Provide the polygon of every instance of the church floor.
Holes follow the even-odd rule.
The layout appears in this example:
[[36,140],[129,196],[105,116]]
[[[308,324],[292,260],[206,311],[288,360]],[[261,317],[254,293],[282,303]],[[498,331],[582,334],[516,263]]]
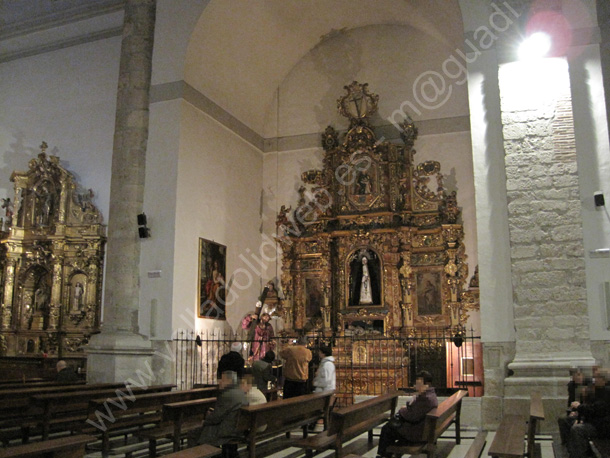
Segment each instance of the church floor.
[[[282,436],[257,445],[257,458],[301,458],[305,456],[304,449],[290,447],[290,440]],[[472,429],[462,428],[462,442],[459,446],[455,444],[455,439],[451,439],[451,429],[445,434],[449,438],[439,440],[435,458],[463,458],[465,455],[478,431]],[[376,458],[378,438],[376,436],[371,447],[368,443],[367,434],[365,433],[344,445],[344,455],[354,454],[369,458]],[[564,450],[551,435],[542,435],[540,438],[541,458],[568,458]],[[171,444],[166,443],[158,445],[158,452],[160,456],[171,453]],[[481,455],[482,458],[488,457],[487,452],[494,436],[494,432],[490,432],[487,437],[487,443]],[[148,449],[144,447],[139,451],[134,451],[131,457],[136,458],[148,458]],[[329,458],[334,457],[334,450],[329,450],[315,455],[318,458]],[[87,454],[85,458],[101,458],[101,452],[92,452]],[[247,452],[245,447],[240,447],[240,458],[247,458]],[[293,438],[301,437],[301,431],[294,431]],[[113,457],[124,457],[124,454],[112,454]],[[375,429],[375,434],[379,434],[379,429]]]

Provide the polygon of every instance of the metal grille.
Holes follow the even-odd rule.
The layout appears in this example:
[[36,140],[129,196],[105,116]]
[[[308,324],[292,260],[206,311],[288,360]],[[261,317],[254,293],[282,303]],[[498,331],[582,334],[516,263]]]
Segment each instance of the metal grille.
[[[323,343],[332,345],[337,371],[337,396],[341,404],[351,404],[357,395],[378,395],[397,388],[406,388],[414,385],[417,372],[425,369],[432,374],[435,387],[440,391],[458,388],[468,389],[471,396],[483,396],[483,374],[480,337],[471,332],[449,337],[444,331],[432,328],[417,337],[388,337],[364,335],[334,336],[328,337],[321,334],[308,334],[310,348],[314,356],[310,374],[311,381],[318,362],[318,346]],[[236,341],[242,343],[242,355],[247,362],[252,341],[237,339],[230,334],[216,331],[200,334],[190,331],[179,331],[174,339],[176,384],[179,389],[188,389],[197,384],[217,384],[216,373],[220,357],[229,351],[232,343]],[[291,344],[291,338],[275,337],[275,352],[278,356],[283,347]]]

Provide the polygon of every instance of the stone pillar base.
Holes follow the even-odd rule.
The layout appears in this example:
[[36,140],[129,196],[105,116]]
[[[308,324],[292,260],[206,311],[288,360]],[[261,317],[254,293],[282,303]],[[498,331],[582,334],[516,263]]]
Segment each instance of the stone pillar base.
[[128,381],[136,385],[147,386],[156,384],[157,375],[153,371],[152,359],[154,351],[149,340],[139,335],[130,333],[103,333],[93,335],[85,351],[88,355],[87,368],[87,383],[117,383]]
[[577,367],[588,368],[596,364],[593,356],[587,355],[561,356],[551,355],[546,358],[517,358],[507,366],[514,373],[504,379],[504,390],[503,415],[522,414],[529,411],[530,393],[539,392],[542,396],[545,415],[545,419],[541,424],[541,430],[546,433],[558,431],[557,418],[565,415],[567,400],[567,384],[569,380],[569,369]]

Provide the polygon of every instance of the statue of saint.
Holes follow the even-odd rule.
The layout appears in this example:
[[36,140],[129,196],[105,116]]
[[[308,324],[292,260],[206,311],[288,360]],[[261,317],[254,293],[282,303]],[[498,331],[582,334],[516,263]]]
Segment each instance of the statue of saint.
[[350,291],[349,306],[372,305],[381,305],[381,291],[380,262],[378,256],[371,250],[363,249],[354,254],[350,262],[350,273],[349,277]]
[[78,282],[77,282],[74,287],[73,296],[73,302],[72,309],[76,311],[76,310],[80,310],[82,307],[82,300],[84,292],[84,289],[82,283]]
[[372,298],[371,281],[368,266],[368,259],[365,255],[362,258],[362,273],[360,291],[360,298],[359,305],[365,305],[372,304],[373,302]]

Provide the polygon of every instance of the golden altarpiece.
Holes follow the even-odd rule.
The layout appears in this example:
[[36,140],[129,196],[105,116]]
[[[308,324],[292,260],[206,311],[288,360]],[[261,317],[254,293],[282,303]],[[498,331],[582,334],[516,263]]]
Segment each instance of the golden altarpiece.
[[13,172],[11,177],[15,192],[14,200],[3,199],[6,210],[0,256],[1,276],[0,354],[4,356],[69,357],[82,354],[80,348],[93,333],[99,332],[105,238],[105,229],[100,212],[92,202],[93,191],[80,189],[72,174],[61,166],[58,157],[46,154],[47,145],[43,142],[39,156],[30,160],[28,172]]
[[[329,336],[356,332],[379,337],[411,337],[425,335],[432,327],[451,337],[462,331],[470,310],[478,308],[478,293],[466,288],[468,269],[463,241],[463,229],[455,192],[446,192],[440,165],[436,160],[414,164],[414,143],[419,131],[409,118],[400,126],[402,143],[387,141],[377,136],[369,121],[378,108],[378,96],[369,92],[367,85],[353,82],[337,102],[339,112],[349,120],[349,128],[343,136],[330,125],[321,138],[325,153],[322,169],[303,172],[298,206],[294,209],[282,206],[277,219],[278,241],[282,249],[281,286],[285,296],[284,311],[288,329],[295,331],[317,331]],[[335,349],[351,352],[353,362],[357,364],[370,348]],[[390,367],[398,361],[388,361]]]

